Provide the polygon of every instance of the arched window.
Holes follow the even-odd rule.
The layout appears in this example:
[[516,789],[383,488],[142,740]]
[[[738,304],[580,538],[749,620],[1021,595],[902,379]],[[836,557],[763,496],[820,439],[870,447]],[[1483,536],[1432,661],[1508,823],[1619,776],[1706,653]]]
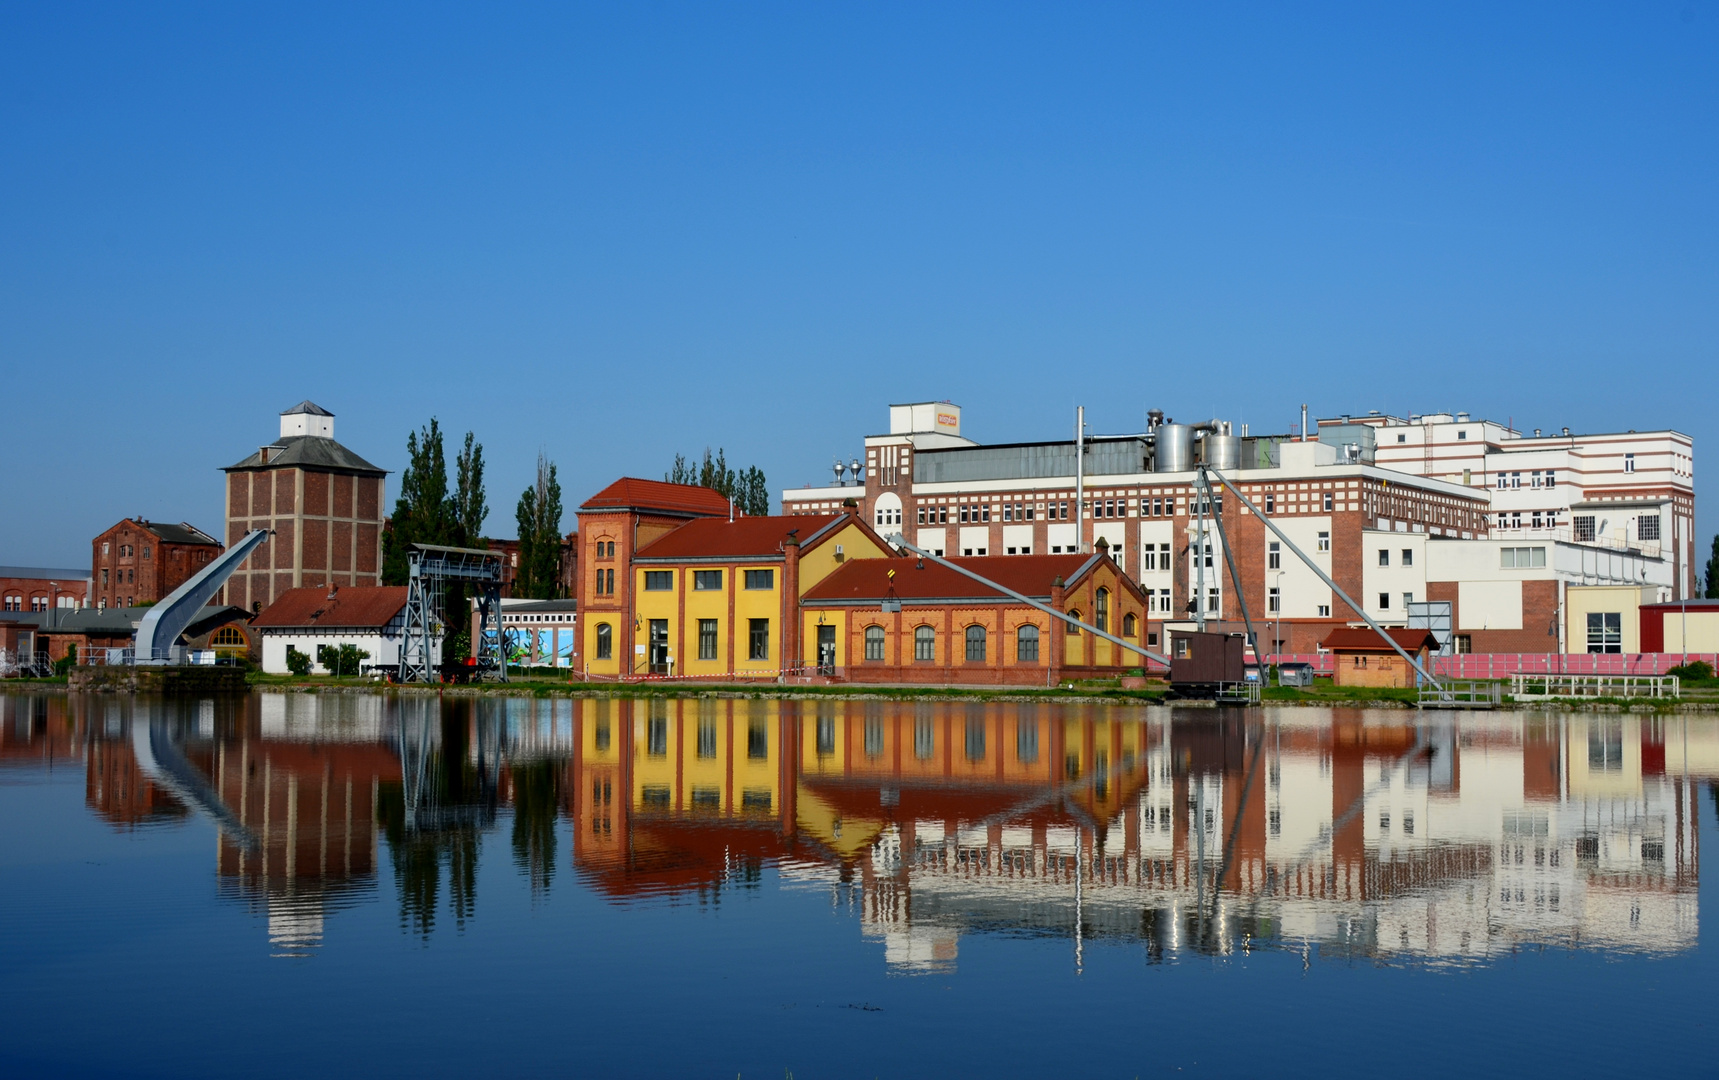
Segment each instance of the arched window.
[[230,625],[221,628],[211,637],[210,645],[216,648],[245,648],[248,643],[246,638],[242,631]]
[[613,659],[613,638],[612,627],[606,623],[600,623],[596,631],[596,658],[600,660]]
[[920,662],[931,662],[935,660],[935,631],[931,626],[921,625],[915,629],[914,638],[914,660]]
[[1134,637],[1137,633],[1137,621],[1135,615],[1131,613],[1124,614],[1123,624],[1123,637]]
[[1039,628],[1032,624],[1023,624],[1017,630],[1017,661],[1021,662],[1036,663],[1039,658],[1039,641],[1040,637]]
[[1108,622],[1109,594],[1107,589],[1099,588],[1096,593],[1095,614],[1095,627],[1099,632],[1109,632]]
[[984,627],[977,625],[968,626],[965,633],[966,659],[970,662],[984,662],[986,658],[986,632]]
[[[1067,624],[1068,635],[1078,636],[1081,632],[1080,627],[1074,623]],[[1082,618],[1080,611],[1071,609],[1067,613],[1070,619],[1078,621]]]
[[864,659],[869,662],[882,662],[885,657],[885,632],[883,627],[874,625],[866,627],[864,634]]

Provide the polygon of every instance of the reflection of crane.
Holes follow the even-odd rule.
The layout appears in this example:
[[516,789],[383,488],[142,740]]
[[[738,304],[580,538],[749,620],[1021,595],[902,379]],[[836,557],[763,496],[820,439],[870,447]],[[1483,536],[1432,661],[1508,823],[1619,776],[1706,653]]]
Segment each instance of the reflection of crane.
[[[505,730],[498,713],[503,702],[483,701],[475,702],[475,791],[466,791],[458,772],[465,762],[449,760],[442,737],[444,710],[442,701],[416,700],[402,702],[397,746],[401,761],[406,830],[413,833],[430,833],[487,828],[495,819]],[[448,705],[454,723],[464,723],[463,709]]]
[[159,713],[161,706],[155,702],[145,705],[146,718],[134,718],[131,729],[134,753],[142,774],[166,790],[186,806],[211,819],[222,833],[248,852],[255,852],[261,846],[258,837],[225,803],[213,785],[186,757],[179,744],[183,741],[183,727],[171,724]]

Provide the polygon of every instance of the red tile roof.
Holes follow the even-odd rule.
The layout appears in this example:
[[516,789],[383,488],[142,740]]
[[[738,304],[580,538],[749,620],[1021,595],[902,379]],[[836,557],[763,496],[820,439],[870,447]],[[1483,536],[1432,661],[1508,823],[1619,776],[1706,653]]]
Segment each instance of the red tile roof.
[[[887,572],[894,570],[893,589],[899,599],[944,599],[1007,600],[1006,595],[934,562],[908,558],[854,560],[847,563],[809,591],[804,601],[871,601],[884,599],[892,585]],[[1098,558],[1089,554],[1055,554],[1045,555],[964,557],[948,559],[950,563],[969,569],[1015,591],[1034,598],[1049,597],[1053,580],[1060,575],[1067,585],[1075,580],[1083,568]]]
[[[1330,651],[1361,652],[1394,652],[1391,647],[1374,629],[1363,627],[1350,627],[1333,630],[1321,644],[1321,648]],[[1439,648],[1437,640],[1429,630],[1396,628],[1385,631],[1402,649],[1412,654],[1418,652],[1423,646],[1435,651]]]
[[700,486],[624,477],[604,488],[581,505],[581,510],[599,510],[622,509],[647,510],[698,516],[728,516],[730,504],[728,500],[714,490]]
[[353,629],[382,628],[406,606],[407,587],[338,587],[319,586],[290,589],[279,595],[272,604],[251,622],[254,627],[307,627]]
[[636,554],[636,559],[751,558],[780,556],[789,531],[795,531],[802,546],[806,546],[827,527],[846,515],[830,514],[758,517],[738,517],[733,520],[705,518],[690,521],[643,547]]

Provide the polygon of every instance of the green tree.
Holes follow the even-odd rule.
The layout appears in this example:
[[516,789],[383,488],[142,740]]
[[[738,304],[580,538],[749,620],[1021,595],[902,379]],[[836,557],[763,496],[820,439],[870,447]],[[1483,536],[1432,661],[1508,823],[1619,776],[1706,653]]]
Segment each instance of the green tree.
[[453,505],[449,495],[443,436],[437,419],[433,417],[425,428],[408,436],[408,465],[401,475],[399,495],[384,538],[383,584],[400,586],[407,584],[409,570],[408,553],[413,543],[449,544],[453,528]]
[[483,447],[475,442],[473,433],[467,431],[463,448],[456,461],[456,484],[454,492],[453,518],[458,536],[458,546],[475,547],[488,547],[483,538],[483,527],[488,511],[484,480]]
[[1719,533],[1713,538],[1711,554],[1706,566],[1704,597],[1708,599],[1719,599]]
[[737,511],[752,516],[769,515],[771,502],[764,473],[754,465],[738,472],[728,466],[724,449],[718,448],[714,455],[707,446],[700,464],[692,465],[683,454],[676,454],[671,470],[664,475],[667,482],[702,486],[716,491],[733,502]]
[[560,591],[562,498],[555,464],[539,452],[535,482],[522,493],[516,508],[516,519],[519,548],[519,565],[514,587],[515,597],[553,599]]

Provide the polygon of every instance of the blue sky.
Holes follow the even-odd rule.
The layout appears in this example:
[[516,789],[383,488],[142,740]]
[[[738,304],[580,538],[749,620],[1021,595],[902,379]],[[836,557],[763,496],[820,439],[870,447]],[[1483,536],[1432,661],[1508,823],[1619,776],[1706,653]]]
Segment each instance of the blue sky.
[[[969,436],[993,441],[1062,437],[1082,402],[1096,431],[1138,430],[1148,407],[1285,431],[1298,413],[1460,410],[1550,429],[1677,428],[1710,445],[1719,322],[1719,3],[1616,4],[774,5],[5,5],[0,14],[0,563],[87,564],[89,537],[125,515],[221,527],[220,472],[276,434],[279,410],[307,396],[336,412],[340,441],[392,471],[403,465],[405,434],[434,414],[453,433],[475,430],[490,460],[491,535],[513,535],[513,506],[540,448],[558,462],[569,507],[619,474],[660,476],[676,452],[724,445],[732,463],[761,465],[774,488],[824,481],[834,454],[852,455],[895,400],[958,400]],[[1719,530],[1713,489],[1697,467],[1701,535]]]

